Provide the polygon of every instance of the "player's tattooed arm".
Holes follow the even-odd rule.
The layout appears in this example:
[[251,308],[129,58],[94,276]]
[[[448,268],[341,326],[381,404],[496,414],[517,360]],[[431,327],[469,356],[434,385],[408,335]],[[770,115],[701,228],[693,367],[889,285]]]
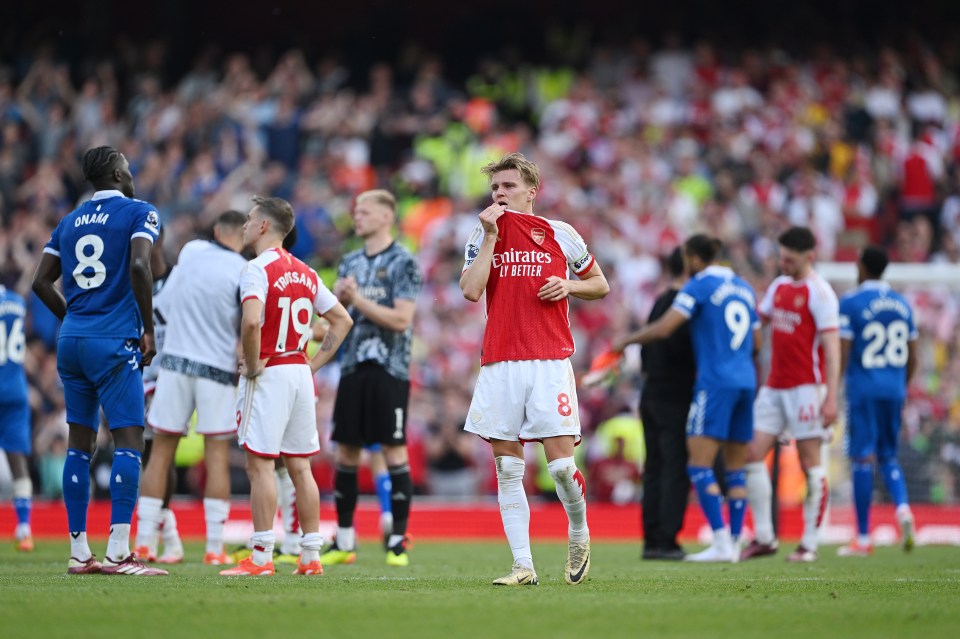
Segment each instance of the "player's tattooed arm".
[[336,349],[337,345],[343,340],[332,331],[328,331],[321,344],[320,350],[326,352]]
[[337,350],[353,325],[353,321],[345,307],[338,302],[322,316],[329,324],[329,328],[318,350],[310,361],[310,369],[314,372],[327,363],[335,356]]

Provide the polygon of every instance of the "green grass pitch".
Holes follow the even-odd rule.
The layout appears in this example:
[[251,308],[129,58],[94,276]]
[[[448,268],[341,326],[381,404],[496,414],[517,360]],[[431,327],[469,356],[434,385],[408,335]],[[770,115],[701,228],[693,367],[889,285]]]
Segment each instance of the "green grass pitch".
[[[920,547],[907,556],[896,548],[880,548],[870,559],[839,559],[832,548],[825,548],[818,564],[789,565],[781,555],[735,565],[702,565],[639,561],[639,544],[594,544],[590,578],[578,588],[563,583],[564,544],[536,544],[534,550],[541,586],[517,588],[493,587],[489,580],[509,570],[511,560],[505,543],[419,543],[411,550],[412,566],[402,569],[385,567],[383,553],[371,543],[361,547],[356,565],[326,567],[323,577],[292,577],[289,565],[272,578],[223,578],[200,562],[201,546],[188,545],[188,562],[173,567],[169,578],[66,576],[67,543],[41,543],[33,554],[17,554],[7,542],[0,549],[0,637],[129,638],[361,637],[375,639],[402,637],[458,639],[477,638],[578,637],[591,639],[667,637],[762,639],[812,638],[957,637],[960,626],[960,549],[947,547]],[[97,541],[93,549],[100,555],[106,542]]]

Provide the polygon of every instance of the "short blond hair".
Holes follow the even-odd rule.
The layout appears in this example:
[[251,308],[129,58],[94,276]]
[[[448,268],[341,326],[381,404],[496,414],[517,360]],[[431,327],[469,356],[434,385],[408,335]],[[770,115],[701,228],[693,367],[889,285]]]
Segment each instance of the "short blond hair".
[[487,164],[480,171],[490,179],[496,173],[508,170],[517,170],[524,181],[528,186],[532,186],[539,189],[540,183],[539,170],[537,165],[527,159],[522,153],[516,152],[512,152],[505,155],[498,161]]
[[372,190],[364,191],[357,196],[356,200],[358,203],[363,200],[371,200],[376,203],[387,207],[394,213],[396,213],[396,200],[394,195],[390,192],[384,189],[374,189]]

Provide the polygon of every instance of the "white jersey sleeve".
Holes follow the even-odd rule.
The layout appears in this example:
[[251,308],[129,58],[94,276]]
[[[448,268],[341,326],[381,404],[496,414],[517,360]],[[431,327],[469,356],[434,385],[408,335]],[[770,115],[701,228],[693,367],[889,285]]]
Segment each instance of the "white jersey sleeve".
[[262,266],[251,261],[242,273],[240,281],[240,294],[241,304],[249,299],[255,298],[266,304],[267,291],[268,289],[268,281],[266,271]]
[[553,229],[555,238],[562,249],[570,270],[578,276],[590,270],[595,262],[594,257],[589,251],[585,242],[578,232],[567,223],[549,220],[550,225]]
[[314,308],[318,314],[322,315],[331,310],[338,302],[336,297],[324,284],[321,279],[317,275],[317,293],[314,302]]
[[818,274],[814,274],[809,281],[809,308],[818,332],[837,330],[839,326],[839,301],[831,286]]

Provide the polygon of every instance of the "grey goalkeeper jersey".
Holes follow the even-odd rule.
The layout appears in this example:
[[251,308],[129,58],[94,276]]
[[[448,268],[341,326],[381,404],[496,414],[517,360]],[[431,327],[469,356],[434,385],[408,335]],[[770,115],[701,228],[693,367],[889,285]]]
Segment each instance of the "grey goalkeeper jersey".
[[[416,300],[422,285],[422,275],[414,257],[397,242],[393,242],[390,246],[376,255],[368,256],[362,248],[345,255],[338,270],[338,278],[353,276],[357,283],[359,293],[364,297],[383,306],[393,307],[396,299]],[[392,331],[379,326],[352,307],[347,308],[355,324],[343,344],[342,372],[347,375],[363,362],[373,362],[380,365],[390,374],[399,379],[408,381],[412,335],[412,326],[401,332]]]

